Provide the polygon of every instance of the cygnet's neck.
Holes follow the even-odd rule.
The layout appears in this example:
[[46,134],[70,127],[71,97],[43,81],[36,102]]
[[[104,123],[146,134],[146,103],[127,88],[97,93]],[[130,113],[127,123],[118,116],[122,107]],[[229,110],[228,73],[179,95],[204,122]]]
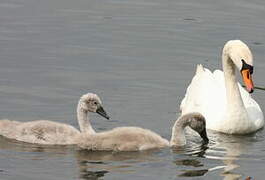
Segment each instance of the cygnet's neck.
[[179,117],[176,121],[172,129],[172,134],[170,142],[170,146],[182,146],[186,144],[185,131],[184,132],[185,127],[189,124],[189,120],[190,116],[189,115],[186,115]]
[[80,100],[77,107],[77,118],[79,125],[81,133],[91,134],[95,134],[95,132],[91,125],[89,118],[89,114],[87,110],[86,112],[81,106],[82,101],[81,103]]

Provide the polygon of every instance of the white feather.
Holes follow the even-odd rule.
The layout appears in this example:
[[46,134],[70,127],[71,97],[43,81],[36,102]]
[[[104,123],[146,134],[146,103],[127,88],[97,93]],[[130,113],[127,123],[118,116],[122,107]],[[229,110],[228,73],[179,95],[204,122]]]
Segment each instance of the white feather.
[[[237,105],[234,101],[238,100],[229,99],[227,100],[225,79],[223,71],[219,70],[215,70],[213,73],[209,70],[205,68],[202,65],[198,65],[197,68],[196,73],[186,91],[185,96],[182,101],[180,107],[182,114],[196,111],[201,113],[206,119],[206,124],[207,128],[213,130],[231,134],[243,134],[250,133],[256,131],[264,126],[264,121],[263,114],[258,104],[244,88],[237,82],[239,90],[243,103],[243,107],[237,107]],[[248,55],[246,51],[243,51],[245,47],[238,41],[229,41],[228,46],[236,46],[235,51],[237,50],[243,53],[245,56],[252,57],[252,55]],[[229,113],[228,104],[232,104],[235,103],[234,109],[239,113],[235,114]],[[247,115],[247,119],[244,121],[243,113],[242,114],[242,122],[240,119],[240,112],[242,112],[246,109]],[[236,89],[232,89],[233,93],[236,93]],[[235,52],[239,57],[240,53],[236,53]],[[237,59],[241,60],[240,58]],[[224,65],[224,58],[223,63]]]

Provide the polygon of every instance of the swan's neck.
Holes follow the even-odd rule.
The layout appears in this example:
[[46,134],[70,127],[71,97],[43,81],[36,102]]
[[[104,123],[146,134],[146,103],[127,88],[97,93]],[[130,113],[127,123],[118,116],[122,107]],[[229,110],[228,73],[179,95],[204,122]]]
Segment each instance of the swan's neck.
[[229,108],[230,109],[234,109],[234,108],[238,109],[239,108],[243,108],[244,106],[238,86],[235,73],[235,66],[233,62],[230,57],[226,54],[224,54],[223,57],[223,67],[225,83],[226,91],[227,105]]
[[94,134],[95,132],[91,125],[89,118],[89,113],[81,108],[79,102],[77,109],[77,118],[81,133]]
[[187,121],[186,120],[188,119],[183,118],[179,118],[175,123],[172,129],[172,134],[170,142],[170,146],[182,146],[186,144],[185,132],[184,130],[187,125]]
[[[223,53],[223,58],[222,56],[223,64],[223,68],[225,83],[226,90],[227,110],[227,114],[229,118],[226,118],[230,123],[234,123],[235,127],[239,123],[243,124],[242,123],[248,119],[247,117],[247,113],[240,93],[236,78],[235,71],[235,66],[233,62],[227,53]],[[231,121],[231,117],[232,119],[234,121]]]

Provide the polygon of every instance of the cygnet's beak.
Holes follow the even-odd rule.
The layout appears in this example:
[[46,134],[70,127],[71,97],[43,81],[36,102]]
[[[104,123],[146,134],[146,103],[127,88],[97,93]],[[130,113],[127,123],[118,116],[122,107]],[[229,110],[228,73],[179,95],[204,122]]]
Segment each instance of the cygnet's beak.
[[109,120],[110,117],[109,117],[105,111],[102,106],[99,106],[97,110],[96,109],[96,113],[97,113],[102,116]]
[[244,69],[242,70],[241,71],[242,77],[245,84],[246,88],[249,93],[252,93],[254,91],[254,87],[250,71],[249,69]]
[[204,130],[200,133],[199,134],[203,140],[205,142],[203,143],[208,143],[209,141],[205,127]]

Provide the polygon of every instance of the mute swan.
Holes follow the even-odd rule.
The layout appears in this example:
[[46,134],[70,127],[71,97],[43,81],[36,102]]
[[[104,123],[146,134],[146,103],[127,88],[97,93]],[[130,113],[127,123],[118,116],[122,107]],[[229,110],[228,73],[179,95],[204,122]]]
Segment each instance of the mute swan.
[[201,114],[197,113],[190,113],[185,115],[178,118],[174,125],[172,129],[172,136],[170,142],[159,135],[149,130],[138,127],[118,127],[108,131],[87,135],[85,134],[81,135],[79,140],[78,146],[82,149],[90,150],[95,151],[138,151],[152,149],[157,148],[161,148],[169,146],[182,146],[186,144],[186,141],[184,132],[184,128],[187,126],[191,127],[194,131],[198,132],[205,142],[208,142],[208,139],[205,127],[205,119]]
[[95,94],[89,93],[82,96],[79,101],[77,108],[77,118],[80,128],[81,132],[75,128],[69,125],[61,123],[54,122],[46,120],[40,120],[28,122],[22,122],[6,120],[0,120],[0,135],[12,139],[29,143],[52,145],[60,145],[77,144],[76,140],[82,133],[87,134],[94,134],[95,132],[91,126],[88,116],[89,112],[95,112],[108,119],[109,119],[108,115],[107,115],[102,106],[101,99]]
[[[264,121],[263,114],[259,106],[249,93],[253,92],[254,88],[251,76],[253,72],[253,59],[251,51],[246,44],[239,40],[231,40],[226,43],[223,49],[222,57],[223,71],[219,70],[215,70],[213,73],[201,65],[198,65],[196,73],[187,89],[185,96],[181,103],[180,108],[183,115],[192,111],[200,112],[206,118],[207,129],[213,130],[229,134],[248,134],[256,131],[264,126]],[[241,86],[236,80],[235,69],[239,69],[243,78],[247,91],[243,88]]]

